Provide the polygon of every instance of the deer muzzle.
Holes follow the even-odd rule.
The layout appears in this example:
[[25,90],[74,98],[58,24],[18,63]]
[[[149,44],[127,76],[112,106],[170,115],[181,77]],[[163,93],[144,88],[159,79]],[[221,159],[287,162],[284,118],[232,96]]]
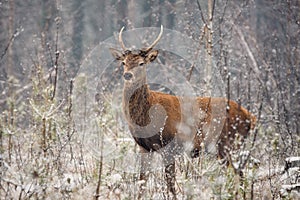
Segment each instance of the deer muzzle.
[[127,72],[123,74],[124,79],[128,81],[132,79],[133,75],[132,73],[128,72]]

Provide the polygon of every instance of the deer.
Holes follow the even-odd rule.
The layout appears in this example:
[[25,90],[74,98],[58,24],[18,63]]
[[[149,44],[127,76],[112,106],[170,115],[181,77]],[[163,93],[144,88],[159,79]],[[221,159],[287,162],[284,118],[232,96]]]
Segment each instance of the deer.
[[[150,46],[136,50],[131,50],[125,46],[122,38],[122,34],[124,27],[120,30],[118,38],[122,51],[110,47],[110,51],[115,60],[123,65],[123,76],[124,82],[122,98],[122,109],[132,137],[139,147],[141,154],[152,152],[157,152],[161,154],[163,158],[165,177],[168,189],[176,200],[175,177],[175,156],[182,151],[187,151],[192,158],[198,157],[203,148],[203,143],[213,139],[218,158],[229,162],[228,154],[233,147],[234,141],[237,137],[246,138],[251,130],[255,128],[256,117],[246,109],[236,102],[222,97],[197,97],[193,98],[177,96],[161,92],[150,90],[147,82],[146,67],[148,64],[154,62],[158,56],[160,50],[154,48],[162,37],[163,31],[162,25],[158,36]],[[139,179],[146,182],[147,178],[147,171],[151,161],[149,156],[145,156],[141,158],[141,162]],[[210,126],[214,123],[213,112],[218,112],[218,107],[224,107],[225,104],[225,117],[219,117],[218,121],[222,121],[219,130],[215,130]],[[211,131],[209,137],[207,131]],[[142,188],[140,193],[144,193]]]

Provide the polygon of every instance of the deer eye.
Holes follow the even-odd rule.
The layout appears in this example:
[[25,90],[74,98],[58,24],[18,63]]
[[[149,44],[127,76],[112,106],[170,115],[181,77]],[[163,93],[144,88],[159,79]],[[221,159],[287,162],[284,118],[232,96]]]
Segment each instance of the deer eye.
[[140,62],[139,65],[139,66],[143,66],[144,64],[144,62]]
[[120,63],[124,66],[125,66],[125,62],[123,61]]

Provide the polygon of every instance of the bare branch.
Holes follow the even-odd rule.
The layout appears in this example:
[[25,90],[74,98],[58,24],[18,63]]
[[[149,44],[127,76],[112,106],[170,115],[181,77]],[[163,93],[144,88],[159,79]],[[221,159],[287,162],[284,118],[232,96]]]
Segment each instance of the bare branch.
[[199,4],[199,0],[197,0],[197,4],[201,15],[201,18],[204,24],[208,24],[207,23],[203,14],[200,3]]

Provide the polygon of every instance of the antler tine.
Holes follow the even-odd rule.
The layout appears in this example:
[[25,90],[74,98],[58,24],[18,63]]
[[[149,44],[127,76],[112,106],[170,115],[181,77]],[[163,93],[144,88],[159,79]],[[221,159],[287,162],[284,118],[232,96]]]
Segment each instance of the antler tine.
[[157,38],[146,50],[146,51],[150,51],[159,41],[163,33],[163,25],[161,25],[161,29],[159,34]]
[[124,51],[126,50],[126,48],[123,41],[122,37],[122,33],[125,27],[123,26],[121,30],[120,29],[119,38],[119,42],[121,46]]

